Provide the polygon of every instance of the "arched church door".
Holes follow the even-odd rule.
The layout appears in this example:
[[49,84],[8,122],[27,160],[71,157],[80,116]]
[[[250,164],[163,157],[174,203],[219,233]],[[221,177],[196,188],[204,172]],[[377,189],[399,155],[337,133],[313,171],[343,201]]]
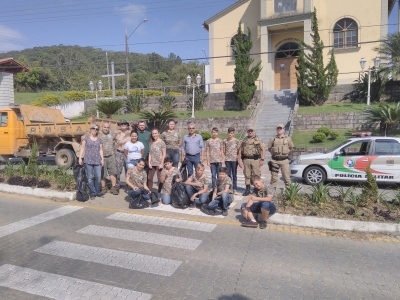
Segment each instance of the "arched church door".
[[282,45],[277,51],[275,58],[275,90],[290,89],[297,88],[297,84],[296,71],[295,66],[297,65],[297,61],[299,45],[293,42],[289,42]]

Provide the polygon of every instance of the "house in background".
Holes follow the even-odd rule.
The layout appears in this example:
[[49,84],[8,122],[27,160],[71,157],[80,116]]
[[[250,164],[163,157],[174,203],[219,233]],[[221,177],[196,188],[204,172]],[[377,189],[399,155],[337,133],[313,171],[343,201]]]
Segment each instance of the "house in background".
[[7,58],[3,59],[0,59],[0,108],[4,108],[4,107],[8,108],[10,103],[14,103],[14,92],[13,79],[13,75],[22,72],[28,72],[29,69],[20,64],[11,58]]
[[388,33],[388,18],[393,8],[395,0],[255,0],[240,0],[204,22],[203,26],[209,33],[209,56],[214,58],[210,59],[209,81],[211,93],[232,91],[235,64],[233,54],[234,45],[233,39],[237,32],[238,24],[242,22],[242,30],[247,34],[247,27],[251,30],[253,46],[251,51],[256,62],[261,60],[263,68],[259,77],[264,91],[288,89],[297,87],[295,66],[297,62],[299,40],[303,40],[311,45],[311,20],[314,6],[317,10],[317,15],[320,36],[326,47],[323,52],[325,66],[328,62],[333,48],[339,72],[338,84],[352,83],[359,75],[351,72],[360,72],[360,60],[363,56],[367,61],[367,65],[373,66],[373,60],[377,54],[373,49],[378,46]]

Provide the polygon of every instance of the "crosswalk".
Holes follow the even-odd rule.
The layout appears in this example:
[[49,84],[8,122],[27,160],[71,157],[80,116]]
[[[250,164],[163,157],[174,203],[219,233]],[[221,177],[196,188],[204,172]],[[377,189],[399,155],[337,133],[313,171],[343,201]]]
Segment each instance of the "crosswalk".
[[[103,218],[104,226],[90,224],[75,231],[80,236],[87,236],[88,239],[79,239],[79,241],[86,241],[95,236],[103,240],[107,247],[98,247],[83,243],[59,240],[52,240],[33,251],[52,259],[61,258],[97,264],[107,268],[119,268],[134,272],[137,277],[140,273],[166,277],[172,277],[186,261],[155,256],[136,253],[135,248],[143,244],[154,245],[167,249],[183,249],[192,253],[202,244],[202,240],[191,238],[190,232],[198,232],[206,235],[211,233],[217,228],[217,224],[164,217],[132,214],[117,212]],[[10,264],[0,265],[0,287],[5,287],[27,293],[52,299],[151,299],[152,295],[144,291],[135,291],[98,282],[92,277],[87,280],[62,275]],[[0,227],[0,232],[6,232],[10,234],[76,211],[75,207],[66,206],[40,215]],[[138,228],[134,224],[152,225],[152,232],[148,232],[126,228]],[[130,243],[130,251],[123,249],[119,249],[117,245],[120,240]],[[189,230],[176,233],[171,228],[179,230]],[[157,232],[165,232],[164,227],[170,234],[163,234]],[[13,230],[9,228],[18,228]]]

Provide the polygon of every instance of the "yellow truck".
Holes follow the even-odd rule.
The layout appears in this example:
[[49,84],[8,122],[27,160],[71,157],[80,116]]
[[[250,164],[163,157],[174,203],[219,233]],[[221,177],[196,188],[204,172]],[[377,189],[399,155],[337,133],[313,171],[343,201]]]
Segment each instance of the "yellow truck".
[[81,138],[88,130],[92,123],[97,123],[101,129],[103,121],[110,122],[110,130],[117,129],[117,121],[113,120],[98,119],[91,117],[88,121],[78,122],[67,122],[59,109],[26,105],[10,104],[10,108],[4,108],[0,109],[0,160],[7,161],[9,158],[16,157],[22,158],[26,162],[30,156],[32,143],[36,140],[39,147],[39,156],[50,156],[55,155],[55,160],[57,165],[63,167],[70,167],[74,165],[79,154]]

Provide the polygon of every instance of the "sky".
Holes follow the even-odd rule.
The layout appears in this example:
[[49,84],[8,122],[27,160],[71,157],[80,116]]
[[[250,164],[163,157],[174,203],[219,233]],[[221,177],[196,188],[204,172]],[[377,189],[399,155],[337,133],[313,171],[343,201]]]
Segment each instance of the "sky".
[[[0,0],[1,4],[0,31],[0,52],[30,48],[37,46],[68,45],[90,46],[108,51],[125,51],[125,28],[129,35],[140,25],[129,39],[129,52],[150,53],[155,52],[163,56],[167,56],[171,53],[178,55],[183,59],[202,58],[208,55],[208,33],[202,26],[203,22],[235,2],[237,0],[203,0],[199,1],[187,0],[96,0]],[[389,19],[389,33],[397,31],[397,2]],[[232,24],[234,31],[238,24]],[[140,23],[145,19],[149,20],[145,23]]]

